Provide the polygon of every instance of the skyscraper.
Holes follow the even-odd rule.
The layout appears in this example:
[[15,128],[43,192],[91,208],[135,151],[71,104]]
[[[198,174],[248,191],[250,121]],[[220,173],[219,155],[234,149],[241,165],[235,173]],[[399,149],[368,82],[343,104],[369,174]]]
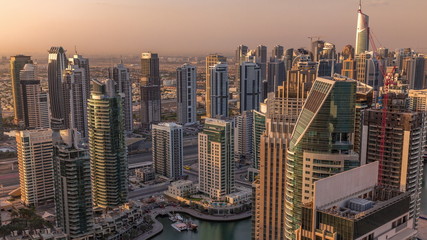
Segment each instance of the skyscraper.
[[2,114],[2,110],[1,101],[0,103],[0,137],[1,139],[4,135],[3,122]]
[[[381,160],[381,151],[384,151],[382,159],[379,168],[379,179],[380,185],[409,192],[412,195],[410,207],[410,216],[415,218],[417,223],[420,212],[420,197],[422,180],[424,144],[425,135],[424,128],[424,112],[396,111],[388,109],[386,116],[387,122],[383,133],[382,121],[383,113],[383,109],[368,109],[363,112],[363,119],[360,156],[361,162],[363,164]],[[384,136],[384,146],[381,150],[381,143]]]
[[128,181],[127,150],[125,142],[125,135],[122,98],[115,93],[114,81],[109,79],[104,83],[94,80],[91,96],[88,102],[88,110],[89,146],[91,166],[92,195],[94,206],[106,208],[119,206],[127,201],[128,187]]
[[90,168],[90,159],[88,149],[81,144],[80,139],[80,133],[72,129],[67,129],[59,132],[54,140],[53,157],[54,161],[55,197],[55,204],[57,225],[62,228],[67,235],[72,239],[74,239],[85,236],[93,229],[93,215]]
[[357,27],[356,38],[355,51],[355,55],[357,55],[369,50],[369,36],[370,32],[369,27],[369,16],[363,13],[362,14],[361,3],[359,6],[358,12]]
[[199,179],[200,191],[208,195],[214,199],[219,199],[223,196],[231,193],[235,191],[234,166],[234,122],[232,121],[206,118],[204,129],[198,136],[199,160]]
[[196,86],[197,78],[197,67],[189,64],[185,64],[178,68],[177,69],[177,102],[178,122],[183,125],[188,124],[194,123],[197,121],[196,102],[196,92],[197,84]]
[[312,60],[315,62],[319,61],[321,58],[321,54],[323,49],[325,45],[325,42],[322,40],[316,40],[311,43],[311,46]]
[[164,176],[173,180],[176,180],[182,177],[183,173],[183,131],[182,126],[174,123],[162,123],[158,124],[152,124],[152,147],[153,161],[155,172],[160,175]]
[[252,163],[253,149],[254,149],[253,142],[253,133],[252,135],[253,127],[253,119],[254,115],[252,110],[247,111],[243,111],[240,115],[235,117],[235,131],[234,135],[235,137],[234,144],[235,156],[236,160],[240,161],[243,163],[247,162],[248,163]]
[[413,54],[412,56],[404,58],[403,61],[402,74],[405,79],[407,84],[408,84],[410,89],[414,89],[417,90],[427,88],[426,78],[425,71],[425,60],[424,55],[418,54]]
[[49,50],[48,67],[48,82],[49,94],[51,113],[51,125],[52,129],[65,129],[67,125],[66,120],[66,115],[67,115],[65,103],[63,96],[63,86],[64,71],[67,67],[68,63],[67,59],[65,55],[65,50],[61,47],[53,47]]
[[211,79],[211,67],[219,63],[227,64],[227,60],[226,57],[216,54],[212,54],[206,57],[206,82],[205,95],[205,99],[206,117],[210,118],[215,116],[210,114],[212,113],[211,106],[211,84],[212,86]]
[[282,85],[282,84],[286,79],[286,72],[285,65],[284,61],[279,58],[271,58],[269,62],[268,63],[268,74],[267,85],[267,89],[263,89],[267,92],[264,96],[268,96],[268,93],[272,92],[273,94],[277,89],[278,87]]
[[159,62],[158,53],[151,53],[142,53],[141,58],[141,73],[140,88],[141,124],[143,129],[149,129],[151,124],[155,123],[159,123],[161,120],[161,92],[160,88],[161,84],[160,77]]
[[260,102],[262,102],[261,95],[261,68],[255,63],[247,62],[243,62],[240,66],[240,112],[242,113],[249,110],[259,110]]
[[276,47],[275,45],[272,51],[272,56],[270,57],[277,59],[282,59],[284,56],[284,47],[280,45],[276,45]]
[[53,166],[52,154],[53,150],[52,139],[52,130],[48,129],[41,129],[37,130],[29,130],[17,132],[16,137],[19,172],[20,187],[21,193],[21,200],[24,205],[31,206],[38,206],[53,202],[54,198],[54,189]]
[[20,71],[24,68],[25,64],[30,63],[32,63],[31,56],[18,55],[16,56],[11,56],[10,61],[10,66],[12,85],[12,89],[14,108],[14,120],[17,125],[20,121],[23,121],[22,104],[20,84]]
[[261,79],[263,80],[267,80],[266,76],[267,56],[267,47],[263,45],[258,45],[255,51],[256,63],[260,66],[261,70]]
[[148,85],[140,87],[140,97],[141,95],[140,103],[141,121],[141,125],[143,129],[150,129],[151,124],[155,124],[161,122],[161,99],[160,86],[156,85]]
[[[382,75],[380,71],[380,65],[384,66],[384,59],[376,59],[373,52],[364,52],[357,55],[355,59],[356,61],[356,72],[355,79],[363,83],[365,83],[372,86],[377,92],[382,85]],[[379,62],[382,61],[382,63]]]
[[209,90],[208,89],[205,91],[209,91],[209,95],[210,100],[205,102],[210,105],[206,105],[207,116],[213,116],[211,117],[222,116],[227,117],[229,113],[228,98],[229,100],[229,87],[228,68],[228,64],[217,63],[209,68],[209,78],[210,76],[209,85]]
[[243,45],[239,45],[237,49],[236,50],[235,57],[235,61],[236,67],[238,67],[245,61],[247,53],[248,53],[249,49],[247,46]]
[[26,129],[45,128],[50,128],[49,110],[49,106],[47,97],[47,93],[42,93],[41,90],[40,81],[36,80],[35,73],[35,66],[32,64],[26,64],[20,72],[21,106],[22,106],[23,122]]
[[128,133],[133,131],[133,111],[131,82],[129,73],[129,69],[124,66],[123,62],[109,69],[109,78],[114,80],[116,93],[120,94],[122,98],[125,124],[125,129]]
[[83,138],[88,138],[88,131],[87,127],[88,123],[87,108],[87,90],[88,92],[86,80],[87,82],[88,80],[85,74],[86,74],[86,70],[76,65],[69,65],[64,71],[62,82],[62,87],[63,93],[61,97],[63,99],[65,112],[64,123],[65,129],[74,128],[81,133]]
[[78,68],[80,68],[84,69],[84,73],[85,79],[83,80],[85,91],[84,91],[86,95],[86,100],[90,98],[90,83],[91,79],[90,72],[89,59],[84,57],[80,55],[76,53],[73,57],[68,59],[69,63],[69,65],[74,66],[78,66]]
[[301,211],[302,203],[308,202],[312,200],[313,189],[312,187],[315,181],[355,167],[359,165],[359,158],[357,154],[352,151],[353,147],[351,140],[354,129],[355,105],[356,81],[345,78],[337,77],[332,78],[317,78],[310,92],[293,131],[289,144],[287,155],[286,168],[287,172],[286,176],[285,215],[285,239],[295,239],[294,232],[301,223]]
[[161,85],[160,79],[159,60],[158,54],[156,53],[155,53],[146,52],[141,54],[141,86],[148,85]]

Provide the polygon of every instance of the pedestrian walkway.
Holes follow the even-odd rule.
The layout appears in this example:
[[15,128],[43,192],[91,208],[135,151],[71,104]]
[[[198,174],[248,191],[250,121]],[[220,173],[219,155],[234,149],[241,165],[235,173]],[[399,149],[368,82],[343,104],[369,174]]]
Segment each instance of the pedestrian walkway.
[[159,221],[155,220],[158,215],[165,215],[171,212],[178,212],[185,213],[199,219],[210,221],[222,221],[220,222],[235,221],[245,219],[251,217],[251,211],[246,212],[234,215],[210,215],[201,213],[193,209],[184,208],[180,207],[176,207],[168,206],[169,207],[155,209],[149,213],[151,217],[154,222],[153,229],[143,234],[136,238],[138,240],[144,240],[152,238],[158,234],[163,231],[163,225]]

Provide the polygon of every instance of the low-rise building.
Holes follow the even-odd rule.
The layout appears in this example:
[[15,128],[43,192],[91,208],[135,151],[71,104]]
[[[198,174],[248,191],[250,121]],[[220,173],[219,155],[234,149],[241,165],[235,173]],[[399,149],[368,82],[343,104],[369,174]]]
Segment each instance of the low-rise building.
[[224,196],[225,201],[230,204],[242,204],[250,202],[252,199],[252,190],[249,188],[235,188],[238,190],[235,192]]
[[189,196],[198,192],[198,189],[196,184],[189,180],[178,180],[180,181],[172,182],[171,185],[167,188],[169,189],[165,192],[168,196],[169,195],[181,197],[185,197]]
[[136,177],[142,180],[142,182],[146,182],[151,181],[155,179],[155,172],[153,168],[139,168],[141,169],[136,169],[135,172]]

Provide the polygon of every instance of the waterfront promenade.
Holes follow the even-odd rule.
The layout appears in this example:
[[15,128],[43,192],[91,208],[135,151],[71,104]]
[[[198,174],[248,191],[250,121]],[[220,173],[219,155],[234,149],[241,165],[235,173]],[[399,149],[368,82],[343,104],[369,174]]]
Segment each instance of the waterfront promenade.
[[151,230],[143,234],[136,238],[138,240],[144,240],[149,239],[155,236],[163,231],[163,225],[155,218],[159,215],[166,215],[170,212],[185,213],[194,217],[202,220],[213,221],[222,221],[220,222],[236,221],[252,217],[251,216],[251,210],[243,213],[232,215],[212,215],[204,214],[192,209],[177,207],[167,206],[169,207],[155,209],[150,212],[151,217],[154,222],[153,227]]

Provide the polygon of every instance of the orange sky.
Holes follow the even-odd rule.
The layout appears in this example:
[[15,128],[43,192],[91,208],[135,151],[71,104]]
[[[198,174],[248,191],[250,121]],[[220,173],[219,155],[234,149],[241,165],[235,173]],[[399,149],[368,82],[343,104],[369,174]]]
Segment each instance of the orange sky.
[[[260,44],[268,45],[269,49],[278,43],[286,47],[306,47],[310,41],[306,37],[320,35],[325,40],[336,44],[340,50],[347,43],[354,45],[357,6],[359,0],[188,0],[18,0],[7,0],[0,5],[0,55],[12,55],[20,53],[33,55],[44,54],[51,45],[60,45],[71,51],[76,44],[81,53],[87,55],[137,55],[141,52],[149,50],[157,52],[161,55],[204,55],[211,52],[217,52],[230,55],[239,44],[244,44],[252,48]],[[383,46],[391,48],[411,47],[423,52],[427,52],[427,0],[364,0],[363,11],[370,16],[370,25],[376,37]]]

